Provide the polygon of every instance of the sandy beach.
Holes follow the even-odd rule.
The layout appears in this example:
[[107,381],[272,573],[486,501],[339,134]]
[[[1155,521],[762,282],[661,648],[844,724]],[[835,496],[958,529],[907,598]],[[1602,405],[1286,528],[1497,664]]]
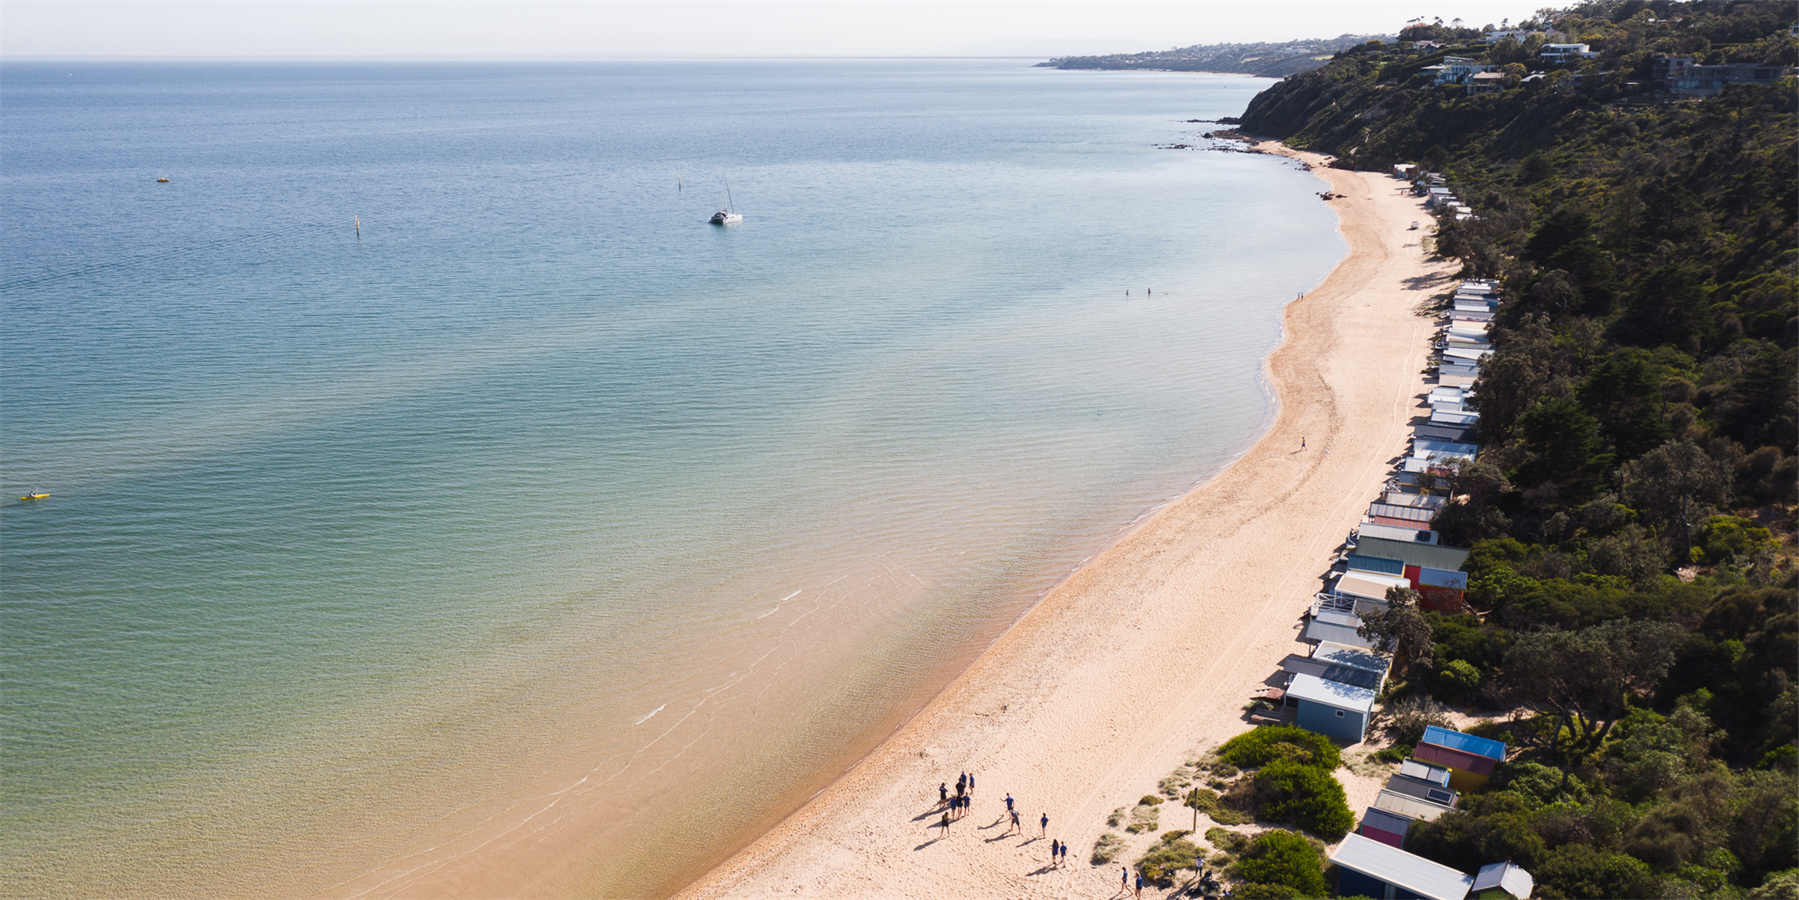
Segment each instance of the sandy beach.
[[[1297,627],[1333,555],[1403,450],[1425,389],[1422,374],[1433,325],[1417,308],[1449,284],[1449,267],[1426,261],[1412,222],[1427,219],[1419,203],[1385,175],[1324,169],[1319,158],[1266,143],[1257,149],[1304,158],[1329,190],[1350,252],[1321,285],[1286,307],[1284,339],[1267,366],[1279,403],[1278,419],[1252,449],[1228,469],[1170,504],[1058,586],[902,728],[812,801],[678,895],[683,898],[945,896],[1103,897],[1118,895],[1120,865],[1090,866],[1087,857],[1111,810],[1132,804],[1181,763],[1250,727],[1243,706],[1296,644]],[[936,827],[938,786],[963,772],[976,778],[972,810],[944,833]],[[1026,827],[1008,836],[1004,797],[1016,797]],[[1050,839],[1070,844],[1068,865],[1048,868]],[[1177,828],[1190,813],[1170,807],[1165,825]]]

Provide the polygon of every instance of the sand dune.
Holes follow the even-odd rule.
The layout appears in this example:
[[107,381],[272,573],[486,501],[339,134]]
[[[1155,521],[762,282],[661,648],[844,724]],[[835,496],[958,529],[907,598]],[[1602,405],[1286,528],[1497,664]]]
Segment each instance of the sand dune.
[[[1089,866],[1087,856],[1111,809],[1132,804],[1185,759],[1250,727],[1241,708],[1295,644],[1298,622],[1335,550],[1374,496],[1409,436],[1408,423],[1420,408],[1432,320],[1416,313],[1421,303],[1450,284],[1446,266],[1426,262],[1411,222],[1427,219],[1418,202],[1389,177],[1318,168],[1350,250],[1324,282],[1285,310],[1286,338],[1268,362],[1281,410],[1269,432],[1234,466],[1175,501],[1055,589],[919,714],[846,775],[755,843],[683,891],[681,897],[1104,897],[1117,893],[1120,866]],[[937,785],[967,771],[977,778],[972,811],[942,835],[936,824]],[[1007,835],[1003,799],[1009,791],[1023,810],[1024,835]],[[1071,844],[1068,866],[1046,869],[1050,838]],[[1176,806],[1164,815],[1168,827],[1186,822],[1189,812]],[[1051,818],[1046,836],[1037,824],[1044,812]]]

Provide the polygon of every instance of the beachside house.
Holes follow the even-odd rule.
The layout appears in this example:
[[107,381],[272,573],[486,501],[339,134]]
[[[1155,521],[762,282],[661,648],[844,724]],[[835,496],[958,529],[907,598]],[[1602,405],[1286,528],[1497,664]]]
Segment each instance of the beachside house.
[[1444,58],[1441,65],[1425,67],[1423,71],[1433,71],[1435,75],[1434,85],[1458,85],[1466,83],[1473,75],[1494,70],[1496,66],[1477,63],[1471,58],[1449,56]]
[[1473,896],[1479,900],[1527,900],[1534,888],[1534,880],[1528,871],[1510,861],[1486,865],[1476,874],[1472,888]]
[[1375,690],[1339,682],[1327,681],[1315,675],[1295,674],[1286,689],[1286,697],[1296,702],[1296,724],[1300,727],[1349,744],[1360,743],[1365,737],[1376,695]]
[[1349,834],[1329,858],[1339,869],[1338,896],[1364,896],[1381,900],[1465,900],[1475,879],[1467,874],[1425,859],[1377,840],[1357,834]]
[[1506,76],[1500,72],[1481,72],[1472,75],[1467,79],[1465,89],[1467,94],[1472,95],[1499,93],[1504,89]]
[[1596,57],[1597,53],[1590,50],[1588,45],[1584,43],[1551,43],[1543,45],[1539,53],[1539,57],[1544,63],[1559,64],[1570,62],[1576,62],[1584,59]]
[[1504,761],[1507,748],[1502,742],[1430,725],[1414,751],[1414,759],[1448,768],[1451,774],[1450,787],[1460,790],[1470,790],[1485,783],[1499,763]]

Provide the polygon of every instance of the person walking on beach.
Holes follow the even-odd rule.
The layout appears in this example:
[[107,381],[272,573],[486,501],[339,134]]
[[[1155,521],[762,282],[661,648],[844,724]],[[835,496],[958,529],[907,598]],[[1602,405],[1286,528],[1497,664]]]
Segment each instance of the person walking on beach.
[[1306,439],[1302,436],[1301,450],[1304,450],[1306,447]]
[[1040,825],[1042,830],[1042,836],[1047,836],[1047,826],[1049,819],[1047,812],[1043,813],[1040,821]]
[[940,782],[940,805],[948,806],[948,791],[945,783]]
[[1050,847],[1051,855],[1051,865],[1053,866],[1058,864],[1060,849],[1060,843],[1056,840],[1052,839]]
[[1120,894],[1127,892],[1129,888],[1129,871],[1128,867],[1121,867],[1121,877]]
[[973,775],[967,775],[967,791],[971,796],[975,785],[975,781]]
[[943,813],[939,823],[938,823],[942,830],[944,836],[946,836],[950,826],[950,816],[947,810],[943,812]]
[[1138,874],[1135,880],[1135,890],[1134,895],[1137,900],[1140,900],[1143,886],[1144,880],[1141,874]]
[[1010,824],[1008,834],[1016,832],[1021,833],[1020,817],[1018,811],[1014,810],[1009,810]]

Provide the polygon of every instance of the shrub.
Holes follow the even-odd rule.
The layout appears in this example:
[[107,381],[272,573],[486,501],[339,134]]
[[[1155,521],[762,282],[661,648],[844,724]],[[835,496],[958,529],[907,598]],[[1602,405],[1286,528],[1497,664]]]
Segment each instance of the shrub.
[[1186,838],[1191,831],[1177,830],[1166,834],[1154,844],[1136,864],[1137,869],[1148,880],[1159,882],[1169,881],[1174,873],[1184,868],[1195,868],[1202,852],[1199,847]]
[[1217,793],[1209,789],[1194,788],[1185,800],[1184,805],[1206,815],[1221,825],[1247,824],[1253,821],[1253,817],[1241,811],[1222,804]]
[[1436,675],[1438,684],[1455,696],[1466,696],[1479,688],[1482,680],[1480,671],[1465,660],[1456,659],[1439,668]]
[[1107,819],[1107,825],[1114,828],[1119,827],[1124,820],[1126,813],[1126,807],[1119,807],[1110,814]]
[[1206,840],[1215,848],[1227,855],[1234,855],[1241,854],[1248,846],[1250,842],[1249,836],[1220,827],[1209,828],[1205,833]]
[[1327,771],[1280,759],[1265,765],[1255,778],[1255,792],[1261,816],[1266,819],[1288,823],[1313,832],[1332,842],[1339,840],[1354,826],[1354,816],[1348,807],[1343,786]]
[[[1323,876],[1324,858],[1316,846],[1301,835],[1289,831],[1275,830],[1258,835],[1249,845],[1239,866],[1243,879],[1253,884],[1283,886],[1303,897],[1320,897],[1326,894],[1326,884]],[[1239,896],[1246,896],[1239,890]]]
[[1286,726],[1263,726],[1233,738],[1221,747],[1220,754],[1225,762],[1240,768],[1262,767],[1277,759],[1284,759],[1330,771],[1341,765],[1340,752],[1334,743],[1324,736],[1296,727]]
[[1130,815],[1130,823],[1125,830],[1133,834],[1155,831],[1159,829],[1159,805],[1139,805],[1132,809]]
[[1158,805],[1164,802],[1163,798],[1157,795],[1144,795],[1138,802],[1138,806],[1153,806]]
[[1112,832],[1107,832],[1100,835],[1096,841],[1091,854],[1091,864],[1100,865],[1113,861],[1124,847],[1124,841]]

